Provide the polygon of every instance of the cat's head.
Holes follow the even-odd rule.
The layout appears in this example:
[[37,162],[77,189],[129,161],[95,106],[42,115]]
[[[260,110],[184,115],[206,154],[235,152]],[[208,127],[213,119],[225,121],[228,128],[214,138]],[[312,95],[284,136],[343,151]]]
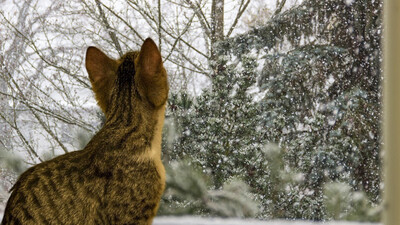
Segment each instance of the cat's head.
[[135,102],[135,105],[140,104],[146,105],[151,108],[157,109],[165,105],[168,95],[168,89],[167,74],[163,66],[161,55],[156,45],[152,39],[148,38],[144,42],[141,47],[140,51],[132,52],[127,53],[119,59],[115,60],[110,58],[100,50],[95,47],[88,47],[86,54],[86,67],[98,104],[107,117],[111,107],[118,107]]

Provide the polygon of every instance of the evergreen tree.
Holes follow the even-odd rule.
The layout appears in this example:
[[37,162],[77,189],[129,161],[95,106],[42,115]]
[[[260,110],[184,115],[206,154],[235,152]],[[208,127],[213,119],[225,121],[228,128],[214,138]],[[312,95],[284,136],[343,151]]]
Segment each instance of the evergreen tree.
[[[220,42],[216,49],[217,59],[214,63],[220,66],[210,89],[192,100],[187,97],[173,96],[171,102],[172,114],[181,134],[168,149],[169,156],[174,159],[189,157],[209,174],[216,188],[222,187],[223,181],[233,176],[242,176],[261,200],[263,211],[259,216],[310,219],[319,220],[332,218],[330,203],[326,201],[326,183],[337,182],[348,184],[352,191],[366,194],[367,207],[372,207],[380,203],[381,167],[380,151],[381,141],[380,127],[381,105],[381,64],[382,2],[361,0],[347,1],[330,0],[326,1],[308,0],[294,8],[274,16],[268,23],[247,33]],[[272,157],[263,150],[265,143],[270,142],[278,143],[283,152]],[[260,102],[254,101],[248,92],[256,85],[266,94]],[[362,210],[352,210],[354,214],[345,217],[355,219]],[[280,162],[269,160],[275,157]],[[259,65],[263,69],[258,73]]]
[[215,187],[218,188],[222,187],[223,182],[229,178],[238,175],[246,177],[246,174],[254,173],[254,167],[251,162],[250,158],[255,158],[261,142],[259,133],[256,127],[260,128],[259,121],[254,119],[259,113],[259,107],[246,92],[250,86],[254,85],[256,76],[254,71],[257,64],[254,58],[247,56],[243,56],[240,61],[240,66],[233,62],[228,63],[222,59],[219,64],[224,65],[224,69],[213,80],[213,85],[211,89],[205,91],[202,95],[195,99],[196,104],[191,104],[190,108],[185,109],[186,95],[181,96],[179,99],[172,99],[170,104],[173,105],[175,118],[180,126],[181,134],[176,143],[170,151],[176,153],[173,159],[185,157],[190,157],[205,170],[210,170]]

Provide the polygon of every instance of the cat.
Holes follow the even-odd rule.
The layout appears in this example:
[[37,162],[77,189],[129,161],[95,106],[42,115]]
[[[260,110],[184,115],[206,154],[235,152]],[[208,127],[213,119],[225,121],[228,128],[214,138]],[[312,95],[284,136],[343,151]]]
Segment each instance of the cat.
[[80,224],[84,225],[99,224],[134,224],[138,225],[151,224],[157,212],[160,200],[165,187],[165,170],[161,160],[161,138],[165,109],[169,90],[166,71],[163,65],[161,55],[156,45],[149,37],[143,42],[140,51],[128,52],[117,60],[112,59],[95,47],[88,47],[86,54],[86,67],[98,105],[105,114],[106,120],[105,124],[91,140],[83,150],[75,151],[60,156],[32,167],[22,174],[13,187],[11,195],[7,203],[2,223],[4,225],[20,224],[24,225],[53,224],[57,225],[70,224]]

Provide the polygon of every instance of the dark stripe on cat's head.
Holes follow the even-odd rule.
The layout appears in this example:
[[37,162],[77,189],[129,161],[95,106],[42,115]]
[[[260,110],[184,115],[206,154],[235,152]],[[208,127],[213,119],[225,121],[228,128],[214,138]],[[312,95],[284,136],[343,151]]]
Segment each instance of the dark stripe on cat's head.
[[133,52],[129,52],[122,57],[121,60],[122,61],[118,68],[117,73],[117,81],[116,79],[117,86],[119,90],[123,90],[127,88],[131,89],[135,85],[134,83],[134,79],[136,71],[135,68],[135,64],[134,64],[137,53]]

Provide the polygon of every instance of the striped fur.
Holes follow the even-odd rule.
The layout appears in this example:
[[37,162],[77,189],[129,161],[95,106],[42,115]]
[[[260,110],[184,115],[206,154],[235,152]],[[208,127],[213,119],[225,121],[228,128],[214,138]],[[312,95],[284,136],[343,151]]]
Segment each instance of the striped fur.
[[153,218],[156,214],[165,183],[165,171],[161,161],[161,133],[164,121],[165,106],[168,92],[167,75],[162,65],[160,53],[152,40],[147,38],[139,52],[129,52],[118,60],[110,59],[99,50],[92,47],[88,49],[86,61],[86,65],[96,98],[106,117],[105,125],[92,139],[84,149],[66,154],[32,167],[22,174],[12,189],[12,193],[8,201],[3,219],[2,224],[21,224],[25,225],[52,224],[56,225],[71,224],[83,224],[87,225],[102,224],[151,224]]

